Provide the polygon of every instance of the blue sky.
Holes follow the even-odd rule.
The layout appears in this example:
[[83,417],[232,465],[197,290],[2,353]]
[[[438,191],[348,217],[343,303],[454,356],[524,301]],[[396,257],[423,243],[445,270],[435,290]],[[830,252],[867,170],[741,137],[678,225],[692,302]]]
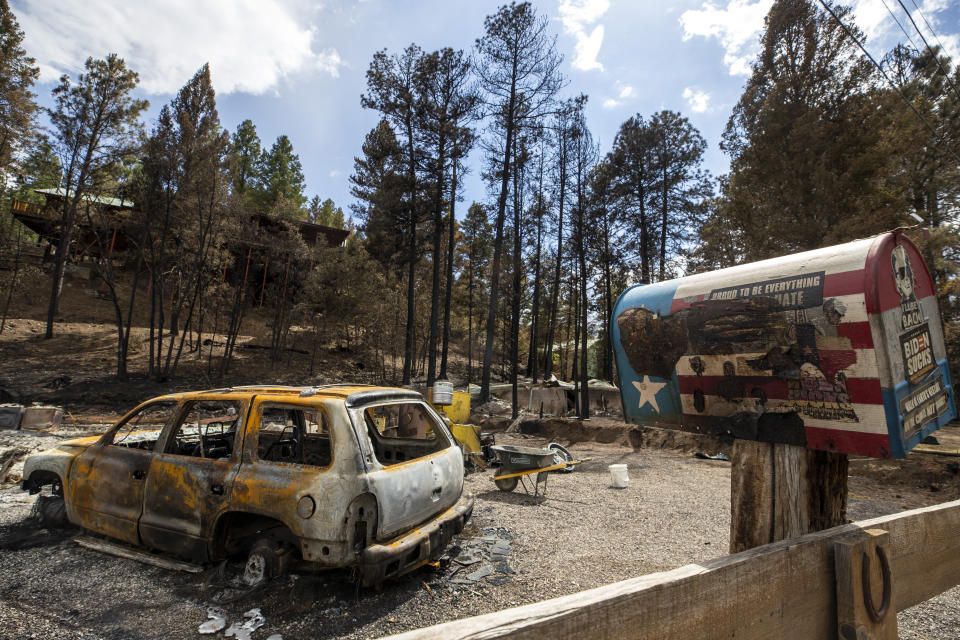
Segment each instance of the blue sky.
[[[377,113],[359,107],[372,54],[383,47],[394,53],[413,42],[428,51],[447,46],[469,50],[482,33],[484,16],[495,12],[500,3],[475,1],[301,0],[84,0],[12,0],[13,9],[26,35],[26,48],[40,65],[39,102],[49,105],[51,88],[62,73],[77,74],[86,58],[116,52],[141,76],[140,94],[151,101],[148,128],[157,112],[205,61],[210,63],[222,125],[232,131],[244,118],[253,120],[265,147],[281,134],[288,135],[303,164],[308,194],[329,197],[346,210],[351,201],[348,179],[365,134],[376,124]],[[741,92],[771,0],[652,2],[645,0],[548,0],[533,2],[539,13],[549,18],[568,80],[565,95],[588,94],[587,121],[603,152],[607,152],[621,122],[636,113],[646,116],[666,107],[687,116],[708,142],[705,166],[715,175],[727,172],[729,162],[718,146],[725,123]],[[923,46],[896,0],[854,0],[855,23],[868,35],[867,48],[878,59],[898,42],[907,40],[886,7],[893,11],[918,46]],[[960,4],[946,0],[915,0],[903,0],[931,44],[938,40],[960,61]],[[475,153],[466,187],[466,202],[485,200],[485,190],[478,176],[482,159]]]

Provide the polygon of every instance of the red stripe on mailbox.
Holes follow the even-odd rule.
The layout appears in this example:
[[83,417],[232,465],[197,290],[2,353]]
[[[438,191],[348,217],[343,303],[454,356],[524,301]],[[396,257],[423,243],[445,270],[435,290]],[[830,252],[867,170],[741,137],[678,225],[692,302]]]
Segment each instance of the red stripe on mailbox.
[[824,299],[838,296],[858,294],[862,294],[864,285],[864,269],[828,274],[824,277],[823,296]]
[[890,458],[891,454],[888,434],[867,433],[863,432],[838,430],[806,426],[805,431],[808,448],[826,451],[838,451],[878,458]]
[[872,349],[874,345],[870,324],[867,320],[862,322],[856,322],[842,323],[837,326],[837,332],[838,336],[848,338],[851,342],[851,348],[856,349]]
[[[837,451],[878,458],[891,458],[888,435],[884,433],[870,433],[805,426],[806,448],[827,451]],[[683,415],[685,430],[717,435],[717,417],[704,415]]]

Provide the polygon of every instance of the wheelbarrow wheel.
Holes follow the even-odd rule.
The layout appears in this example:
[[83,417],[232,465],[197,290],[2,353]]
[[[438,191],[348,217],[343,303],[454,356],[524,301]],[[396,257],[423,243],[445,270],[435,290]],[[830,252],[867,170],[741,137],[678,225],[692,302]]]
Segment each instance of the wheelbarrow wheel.
[[558,443],[549,443],[548,448],[554,451],[554,464],[566,464],[567,466],[559,471],[566,473],[574,471],[575,465],[569,463],[573,462],[574,458],[570,452],[564,447]]
[[512,478],[496,479],[494,481],[498,489],[502,491],[508,492],[512,491],[517,487],[519,479],[518,477],[510,477]]

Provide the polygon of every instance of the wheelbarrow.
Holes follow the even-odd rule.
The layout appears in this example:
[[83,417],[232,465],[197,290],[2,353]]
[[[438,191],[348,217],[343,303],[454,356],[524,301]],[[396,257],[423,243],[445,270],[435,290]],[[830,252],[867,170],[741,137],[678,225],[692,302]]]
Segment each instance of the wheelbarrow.
[[572,471],[574,466],[586,460],[574,460],[571,454],[559,444],[553,443],[547,448],[539,448],[508,445],[494,445],[489,448],[494,453],[499,464],[499,470],[493,479],[498,489],[507,492],[514,490],[520,482],[529,494],[524,477],[537,473],[534,485],[534,496],[540,496],[539,486],[542,481],[544,488],[542,495],[546,493],[548,477],[551,472]]

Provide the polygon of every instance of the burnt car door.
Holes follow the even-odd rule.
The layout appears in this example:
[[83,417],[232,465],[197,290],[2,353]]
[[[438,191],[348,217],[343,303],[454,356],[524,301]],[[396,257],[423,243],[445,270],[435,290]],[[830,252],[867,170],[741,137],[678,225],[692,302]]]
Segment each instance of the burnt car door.
[[144,545],[200,561],[208,559],[209,543],[217,518],[229,500],[233,481],[239,471],[245,420],[249,406],[248,396],[238,394],[233,396],[222,394],[217,397],[203,397],[187,403],[176,425],[167,432],[152,460],[145,488],[143,513],[140,520],[140,536]]
[[304,536],[308,527],[314,537],[333,539],[342,525],[340,518],[345,508],[338,510],[334,518],[329,517],[328,504],[342,499],[343,489],[342,480],[329,472],[334,460],[334,448],[330,419],[325,409],[309,399],[264,396],[256,398],[250,414],[251,424],[244,447],[244,461],[235,484],[233,507],[238,510],[267,517],[284,523],[296,537]]
[[379,514],[377,535],[381,539],[386,539],[417,525],[456,503],[462,493],[463,477],[462,454],[440,418],[421,401],[404,401],[365,405],[353,410],[353,420],[358,430],[365,430],[372,453],[378,463],[366,476],[378,500]]
[[137,525],[143,505],[144,486],[151,464],[154,449],[163,429],[177,413],[178,403],[173,400],[155,400],[136,408],[103,436],[98,442],[81,453],[71,465],[66,484],[66,509],[71,521],[85,528],[134,544],[139,544]]

